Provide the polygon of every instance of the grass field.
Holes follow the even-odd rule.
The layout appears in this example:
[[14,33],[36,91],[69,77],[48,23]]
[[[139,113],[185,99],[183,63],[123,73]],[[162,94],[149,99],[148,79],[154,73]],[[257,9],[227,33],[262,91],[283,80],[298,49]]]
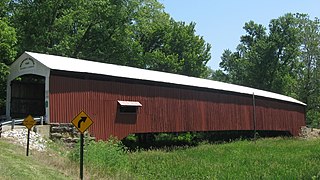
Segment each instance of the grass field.
[[[123,151],[123,147],[120,143],[91,142],[85,146],[85,179],[177,179],[320,179],[320,139],[316,140],[306,140],[287,138],[274,138],[270,139],[261,139],[256,142],[248,141],[244,140],[221,144],[203,144],[193,147],[182,147],[168,150],[164,149],[160,150],[137,151],[135,152]],[[78,179],[78,150],[75,150],[70,153],[60,148],[56,148],[50,153],[41,153],[32,151],[29,157],[25,157],[25,149],[0,139],[0,179]]]
[[202,145],[194,148],[177,150],[172,152],[154,151],[136,153],[132,155],[131,171],[138,177],[149,179],[308,179],[320,177],[320,141],[304,141],[284,139],[265,139],[257,141],[257,143],[245,141],[240,141],[218,145]]
[[67,166],[67,161],[63,158],[52,153],[41,153],[30,150],[29,156],[26,156],[26,149],[18,145],[14,144],[9,141],[5,141],[2,139],[0,139],[0,180],[13,179],[22,179],[26,180],[41,179],[74,179],[75,176],[66,171],[62,170],[64,166]]
[[121,150],[122,146],[117,144],[100,142],[93,142],[88,145],[85,158],[86,164],[95,170],[99,169],[98,173],[121,179],[320,179],[320,140],[306,140],[287,138],[274,138],[270,139],[261,139],[255,142],[246,140],[220,144],[204,144],[194,147],[177,148],[169,151],[164,149],[160,150],[154,150],[131,152],[126,153]]

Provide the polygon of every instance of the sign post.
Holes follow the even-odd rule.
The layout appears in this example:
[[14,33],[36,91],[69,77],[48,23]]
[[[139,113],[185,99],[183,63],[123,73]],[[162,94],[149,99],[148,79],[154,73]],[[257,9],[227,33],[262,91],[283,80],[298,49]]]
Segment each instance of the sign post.
[[22,123],[23,125],[27,127],[28,131],[27,138],[27,143],[26,156],[30,155],[29,154],[29,148],[30,132],[31,128],[36,124],[36,122],[31,115],[28,115],[24,120]]
[[83,180],[83,153],[84,139],[84,135],[82,132],[80,135],[80,179]]
[[2,127],[2,123],[0,121],[0,137],[1,139]]
[[81,134],[80,135],[80,179],[82,180],[83,178],[83,155],[84,137],[84,132],[91,126],[93,122],[89,116],[83,111],[82,111],[72,120],[72,124],[78,129]]

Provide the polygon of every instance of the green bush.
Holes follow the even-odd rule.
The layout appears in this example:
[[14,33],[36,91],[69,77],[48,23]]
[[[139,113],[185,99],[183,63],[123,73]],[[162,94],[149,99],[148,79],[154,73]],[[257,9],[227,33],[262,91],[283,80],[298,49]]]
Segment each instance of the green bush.
[[161,133],[157,135],[156,136],[156,141],[165,141],[180,142],[189,143],[193,143],[193,141],[196,135],[194,134],[196,133],[188,132],[185,132],[181,133]]
[[308,111],[307,112],[306,117],[306,121],[307,125],[308,125],[315,128],[319,128],[320,114],[320,112],[316,110],[310,110]]

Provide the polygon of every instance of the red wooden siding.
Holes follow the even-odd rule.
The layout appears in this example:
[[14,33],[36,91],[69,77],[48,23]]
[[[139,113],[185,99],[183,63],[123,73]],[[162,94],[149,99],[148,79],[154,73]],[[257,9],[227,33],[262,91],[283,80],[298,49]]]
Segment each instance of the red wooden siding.
[[[93,119],[94,123],[88,130],[98,139],[106,140],[110,135],[115,136],[121,139],[132,133],[167,132],[202,131],[237,130],[253,130],[253,116],[252,97],[243,95],[209,90],[173,86],[169,85],[162,86],[153,84],[143,83],[126,83],[125,80],[119,82],[115,81],[87,79],[71,77],[65,77],[58,75],[50,75],[50,122],[70,122],[82,109]],[[277,101],[264,98],[256,98],[257,130],[274,130],[289,131],[294,135],[298,135],[300,127],[305,124],[305,117],[304,106],[296,104]],[[123,114],[118,113],[117,109],[118,105],[117,100],[134,101],[138,101],[142,104],[136,116]]]
[[269,99],[257,99],[256,102],[257,106],[256,110],[257,118],[257,129],[260,130],[270,129],[271,130],[285,131],[289,131],[295,136],[299,135],[301,126],[305,126],[305,108],[302,106],[284,102],[277,101],[273,101]]

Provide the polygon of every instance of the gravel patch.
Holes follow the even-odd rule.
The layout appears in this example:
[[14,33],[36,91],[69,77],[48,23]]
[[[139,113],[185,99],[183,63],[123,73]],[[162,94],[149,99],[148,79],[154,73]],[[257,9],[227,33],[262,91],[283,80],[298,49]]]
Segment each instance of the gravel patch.
[[313,139],[320,138],[320,129],[314,128],[309,128],[304,126],[304,127],[301,128],[300,138],[301,137],[305,139]]
[[[2,137],[13,140],[13,142],[22,146],[25,147],[27,146],[27,138],[28,130],[26,129],[13,129],[15,130],[6,131],[2,133]],[[32,131],[30,131],[29,148],[32,150],[42,151],[46,151],[46,145],[47,141],[41,137],[41,135],[36,133]]]

